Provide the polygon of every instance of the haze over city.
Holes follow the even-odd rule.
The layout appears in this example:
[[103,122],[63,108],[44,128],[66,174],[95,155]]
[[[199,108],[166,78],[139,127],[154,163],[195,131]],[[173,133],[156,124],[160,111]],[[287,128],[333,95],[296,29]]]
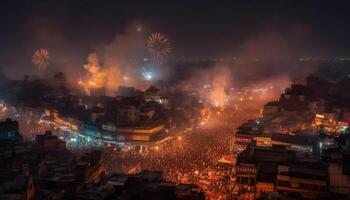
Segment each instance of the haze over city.
[[248,199],[348,199],[350,192],[349,138],[350,108],[350,28],[349,1],[279,1],[275,0],[257,1],[204,1],[112,0],[90,1],[66,0],[54,1],[26,0],[1,1],[0,15],[0,138],[0,199],[68,199],[91,200],[101,199],[136,200],[189,199],[193,200]]

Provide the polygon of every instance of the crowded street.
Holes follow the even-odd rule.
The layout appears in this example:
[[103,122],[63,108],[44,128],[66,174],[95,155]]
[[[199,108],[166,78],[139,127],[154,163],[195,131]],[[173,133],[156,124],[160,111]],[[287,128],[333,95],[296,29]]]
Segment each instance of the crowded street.
[[179,136],[160,145],[150,148],[146,151],[141,153],[133,150],[129,151],[125,151],[114,148],[105,148],[105,152],[106,168],[109,173],[117,172],[130,173],[135,173],[145,169],[150,170],[162,170],[167,181],[179,183],[191,183],[199,185],[206,193],[206,195],[212,199],[229,199],[233,194],[235,185],[234,182],[235,178],[233,169],[234,159],[231,164],[223,163],[217,161],[225,155],[233,155],[232,140],[234,135],[233,133],[236,127],[246,120],[257,116],[259,112],[259,103],[253,109],[253,104],[245,104],[240,106],[246,106],[250,108],[250,112],[242,112],[246,108],[238,109],[225,109],[212,114],[209,120],[201,125],[196,127],[188,134]]
[[[233,167],[235,163],[232,140],[234,136],[234,130],[242,123],[248,119],[258,117],[263,101],[251,101],[241,103],[224,109],[218,108],[212,108],[210,118],[192,127],[189,131],[171,136],[169,140],[157,145],[150,145],[148,149],[141,152],[139,149],[120,148],[113,145],[103,145],[101,142],[77,133],[64,127],[56,126],[55,124],[42,119],[39,113],[22,109],[17,109],[10,107],[1,114],[1,118],[11,117],[19,121],[21,132],[27,141],[32,141],[35,137],[35,135],[50,130],[61,138],[66,141],[66,146],[77,155],[92,149],[98,149],[103,148],[105,165],[107,173],[125,173],[130,174],[139,172],[142,170],[158,170],[162,171],[166,181],[179,183],[196,184],[202,188],[210,199],[229,199],[234,195],[235,187],[235,172]],[[234,158],[228,163],[217,162],[223,157],[227,155]]]

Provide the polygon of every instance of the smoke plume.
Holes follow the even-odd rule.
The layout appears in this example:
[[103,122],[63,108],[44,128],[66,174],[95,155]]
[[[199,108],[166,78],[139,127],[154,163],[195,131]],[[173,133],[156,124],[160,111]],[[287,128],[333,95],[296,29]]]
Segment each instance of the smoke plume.
[[108,96],[114,96],[117,90],[120,85],[129,86],[138,86],[141,84],[138,76],[138,66],[139,58],[142,57],[142,53],[145,43],[144,35],[137,26],[132,25],[127,28],[125,33],[116,35],[113,41],[109,44],[97,48],[95,52],[89,54],[87,61],[89,62],[83,66],[86,71],[84,78],[83,85],[85,88],[94,87],[105,87]]

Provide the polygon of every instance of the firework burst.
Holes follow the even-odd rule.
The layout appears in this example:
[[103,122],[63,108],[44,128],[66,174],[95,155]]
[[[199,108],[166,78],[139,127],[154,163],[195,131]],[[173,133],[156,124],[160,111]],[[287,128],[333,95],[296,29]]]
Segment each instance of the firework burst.
[[32,63],[36,66],[39,71],[45,70],[49,63],[50,58],[49,53],[46,49],[40,49],[35,51],[32,57]]
[[149,37],[147,41],[147,48],[152,57],[158,62],[160,62],[170,54],[172,50],[170,41],[168,39],[166,36],[158,32],[156,33],[152,33]]

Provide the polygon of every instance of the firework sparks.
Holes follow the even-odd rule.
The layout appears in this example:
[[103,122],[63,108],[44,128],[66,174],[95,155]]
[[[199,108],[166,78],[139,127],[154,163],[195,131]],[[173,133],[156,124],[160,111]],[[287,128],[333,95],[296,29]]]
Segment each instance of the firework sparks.
[[160,62],[171,53],[172,50],[170,41],[168,39],[166,36],[160,33],[154,33],[150,35],[147,41],[147,48],[152,57],[158,62]]
[[45,70],[49,63],[50,57],[48,51],[49,50],[44,49],[40,49],[35,51],[32,57],[32,63],[36,66],[38,70],[43,71],[41,70]]
[[143,29],[141,25],[137,25],[136,28],[137,33],[138,32],[142,32]]
[[142,75],[145,80],[150,81],[153,79],[153,73],[150,71],[146,71],[146,70],[142,72]]

